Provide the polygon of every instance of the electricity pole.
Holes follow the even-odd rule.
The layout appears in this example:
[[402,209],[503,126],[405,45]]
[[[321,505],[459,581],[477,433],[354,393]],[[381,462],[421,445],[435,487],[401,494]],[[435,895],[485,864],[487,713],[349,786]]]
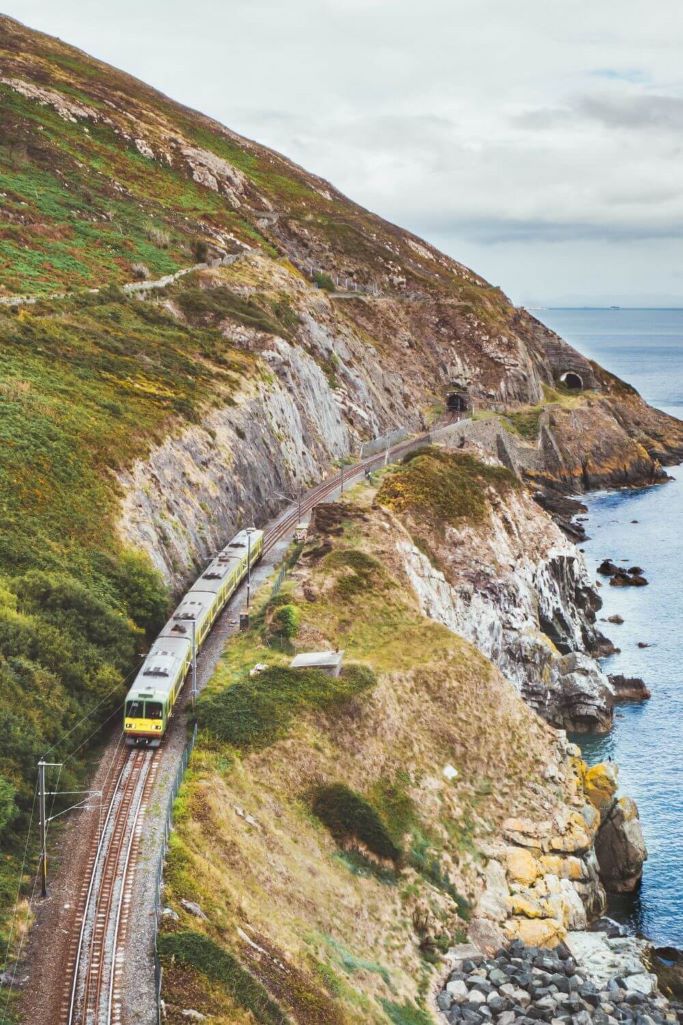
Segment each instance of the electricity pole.
[[46,897],[47,893],[47,849],[46,845],[47,839],[46,802],[45,773],[46,763],[41,759],[38,764],[39,804],[40,838],[41,851],[40,860],[41,892],[42,897]]

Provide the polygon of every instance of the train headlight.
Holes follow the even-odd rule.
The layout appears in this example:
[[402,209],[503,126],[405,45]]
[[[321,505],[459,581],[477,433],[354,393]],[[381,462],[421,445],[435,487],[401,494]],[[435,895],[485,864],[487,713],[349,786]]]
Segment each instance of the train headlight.
[[160,731],[162,727],[161,726],[160,724],[156,724],[154,728],[159,731]]

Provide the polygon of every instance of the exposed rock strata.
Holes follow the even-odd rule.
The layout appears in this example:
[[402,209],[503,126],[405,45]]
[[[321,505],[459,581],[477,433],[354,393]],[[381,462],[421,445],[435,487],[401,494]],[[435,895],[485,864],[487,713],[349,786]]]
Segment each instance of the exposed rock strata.
[[589,651],[599,650],[603,639],[595,624],[595,612],[601,601],[591,586],[582,556],[526,494],[510,494],[503,500],[491,493],[489,517],[484,524],[445,529],[444,541],[438,547],[439,568],[405,536],[397,541],[409,577],[425,613],[471,641],[516,684],[528,702],[554,725],[577,731],[610,728],[615,690]]

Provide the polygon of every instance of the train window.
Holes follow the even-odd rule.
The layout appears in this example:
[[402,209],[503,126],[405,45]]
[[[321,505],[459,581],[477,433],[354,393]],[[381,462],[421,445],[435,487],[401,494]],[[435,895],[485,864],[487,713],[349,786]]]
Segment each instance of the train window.
[[143,718],[143,702],[134,700],[133,700],[126,703],[126,718]]
[[146,718],[151,719],[161,719],[163,714],[163,705],[159,702],[148,702],[146,704]]

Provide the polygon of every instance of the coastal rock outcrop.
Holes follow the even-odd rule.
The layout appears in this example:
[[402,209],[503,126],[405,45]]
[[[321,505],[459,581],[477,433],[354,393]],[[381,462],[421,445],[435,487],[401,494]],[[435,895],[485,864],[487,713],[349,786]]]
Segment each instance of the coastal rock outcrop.
[[642,876],[644,862],[647,858],[647,851],[635,801],[626,795],[614,801],[604,815],[603,820],[595,841],[595,847],[602,879],[608,892],[617,893],[631,892],[636,889]]
[[583,783],[585,793],[600,813],[600,824],[595,837],[595,851],[599,867],[600,877],[607,891],[613,893],[633,892],[640,881],[647,852],[636,803],[632,798],[618,795],[618,767],[613,763],[601,763],[584,771]]
[[609,674],[608,678],[611,684],[615,694],[615,700],[618,702],[637,702],[646,700],[651,697],[651,692],[640,677],[627,677],[622,674]]
[[[615,695],[611,683],[589,651],[599,651],[604,639],[595,624],[595,613],[602,603],[591,586],[584,560],[573,544],[527,494],[518,491],[502,500],[491,494],[488,516],[482,523],[457,528],[446,527],[444,538],[429,538],[430,558],[404,535],[396,541],[408,575],[425,613],[473,642],[518,687],[529,704],[553,725],[577,732],[606,731],[611,726]],[[419,536],[424,527],[408,519],[408,529]]]

